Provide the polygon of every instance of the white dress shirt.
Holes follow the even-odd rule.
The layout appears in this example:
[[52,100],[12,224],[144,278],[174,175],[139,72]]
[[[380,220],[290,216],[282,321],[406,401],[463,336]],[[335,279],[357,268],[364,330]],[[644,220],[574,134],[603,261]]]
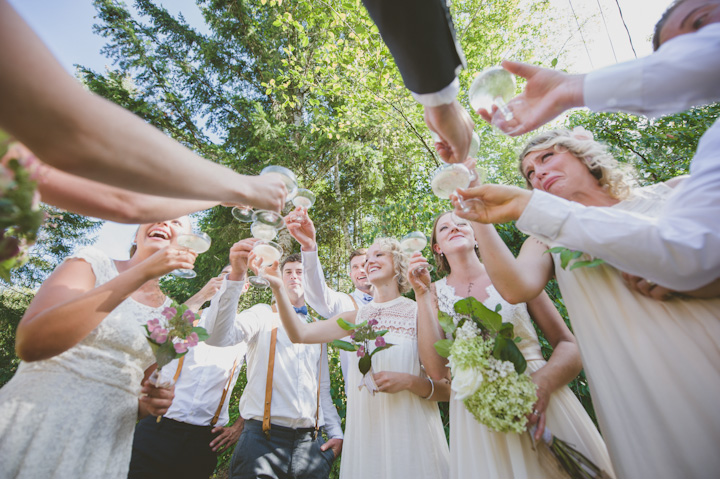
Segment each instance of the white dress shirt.
[[[620,270],[646,278],[669,288],[682,291],[693,290],[720,278],[720,119],[703,134],[690,167],[691,176],[673,191],[660,218],[653,218],[609,208],[587,207],[538,191],[533,191],[530,202],[516,224],[521,231],[603,259]],[[587,75],[584,87],[586,104],[594,110],[621,111],[653,115],[663,114],[720,99],[720,23],[706,26],[697,32],[679,36],[666,43],[654,54],[645,58],[609,67]]]
[[[349,294],[340,292],[330,289],[327,285],[323,270],[318,257],[317,250],[313,251],[302,251],[302,260],[304,272],[303,277],[303,283],[306,301],[308,305],[324,318],[330,318],[346,311],[352,311],[372,301],[373,297],[357,289]],[[339,354],[343,378],[347,378],[348,356],[350,352],[340,349]],[[346,390],[348,385],[346,380]]]
[[[207,313],[206,324],[213,331],[206,342],[211,345],[224,346],[240,343],[247,344],[247,373],[248,381],[240,401],[240,413],[243,418],[263,421],[264,405],[271,334],[273,327],[278,327],[273,376],[273,389],[271,407],[271,424],[293,428],[310,428],[315,426],[318,388],[318,366],[322,369],[320,384],[320,407],[318,424],[324,426],[329,438],[343,438],[340,420],[330,394],[329,370],[325,346],[313,344],[293,344],[287,336],[278,315],[266,304],[258,304],[238,314],[236,310],[244,282],[236,282],[225,279],[218,294],[217,308]],[[305,320],[304,315],[297,314],[299,322]]]

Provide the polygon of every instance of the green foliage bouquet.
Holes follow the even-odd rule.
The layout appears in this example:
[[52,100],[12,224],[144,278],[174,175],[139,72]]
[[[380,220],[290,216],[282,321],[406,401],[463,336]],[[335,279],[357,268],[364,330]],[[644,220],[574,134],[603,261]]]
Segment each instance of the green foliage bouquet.
[[161,314],[162,318],[153,318],[144,325],[151,348],[156,358],[157,367],[149,381],[159,387],[171,387],[172,383],[160,383],[160,372],[162,368],[173,360],[184,356],[190,348],[207,339],[209,335],[204,328],[195,326],[195,321],[200,317],[185,305],[180,305],[173,301],[172,306],[164,308]]
[[25,264],[28,258],[27,251],[31,245],[35,243],[39,229],[45,219],[45,214],[40,207],[40,197],[37,191],[37,177],[39,169],[39,163],[29,150],[18,143],[10,143],[8,137],[0,130],[0,277],[10,283],[10,271]]
[[448,358],[453,378],[452,388],[457,398],[463,401],[467,410],[473,414],[477,421],[495,431],[523,433],[526,429],[527,417],[537,400],[535,384],[525,372],[527,364],[516,344],[521,338],[515,337],[512,323],[502,323],[499,304],[494,312],[475,299],[471,297],[455,302],[454,311],[464,316],[456,325],[451,315],[439,311],[439,320],[449,339],[439,341],[434,345],[439,354]]
[[[394,345],[386,342],[383,336],[389,331],[387,330],[375,330],[373,327],[379,323],[376,319],[371,319],[359,324],[352,324],[347,322],[340,317],[337,321],[340,327],[347,331],[352,331],[351,336],[351,342],[340,340],[334,340],[331,344],[343,350],[355,352],[360,359],[358,365],[360,372],[364,375],[358,387],[360,390],[364,385],[373,396],[378,389],[373,379],[372,362],[372,356],[381,351],[389,348]],[[375,348],[370,352],[370,342],[374,342]]]

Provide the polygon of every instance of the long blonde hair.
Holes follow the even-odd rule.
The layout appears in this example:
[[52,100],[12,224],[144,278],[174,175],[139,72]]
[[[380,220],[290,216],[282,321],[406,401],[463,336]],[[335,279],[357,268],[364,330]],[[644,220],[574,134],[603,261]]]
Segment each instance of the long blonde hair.
[[401,294],[405,293],[410,290],[410,284],[407,275],[408,271],[409,257],[401,249],[399,241],[393,238],[383,237],[379,237],[374,240],[373,244],[379,246],[382,250],[390,253],[392,257],[395,275],[399,290]]

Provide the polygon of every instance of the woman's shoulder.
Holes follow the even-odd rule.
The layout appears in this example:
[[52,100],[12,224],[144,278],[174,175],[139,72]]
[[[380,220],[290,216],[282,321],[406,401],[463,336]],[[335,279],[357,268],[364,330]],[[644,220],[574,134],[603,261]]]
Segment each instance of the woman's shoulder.
[[66,258],[66,260],[77,259],[82,260],[89,264],[98,280],[99,284],[105,282],[117,274],[117,271],[111,258],[103,251],[93,246],[88,246],[80,249]]

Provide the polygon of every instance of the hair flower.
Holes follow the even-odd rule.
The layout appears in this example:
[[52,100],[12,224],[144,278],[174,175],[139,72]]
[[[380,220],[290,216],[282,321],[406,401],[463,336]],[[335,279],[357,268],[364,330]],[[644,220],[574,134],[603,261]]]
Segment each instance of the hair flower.
[[589,140],[591,141],[595,139],[592,133],[581,126],[577,126],[572,130],[571,135],[572,137],[578,140],[585,141]]

